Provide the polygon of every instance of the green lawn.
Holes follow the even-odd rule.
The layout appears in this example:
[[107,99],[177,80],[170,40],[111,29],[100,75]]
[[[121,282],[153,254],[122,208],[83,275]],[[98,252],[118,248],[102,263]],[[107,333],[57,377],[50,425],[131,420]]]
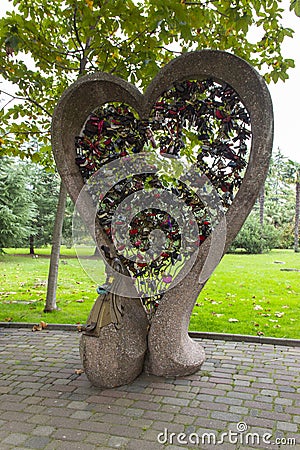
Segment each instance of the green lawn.
[[[190,325],[190,330],[248,334],[254,335],[259,334],[267,336],[282,337],[300,339],[300,272],[288,272],[279,269],[293,268],[300,269],[300,255],[288,250],[275,250],[267,254],[260,255],[230,254],[226,255],[208,282],[198,299],[197,305],[194,309]],[[285,264],[273,263],[275,261],[285,262]]]
[[[196,331],[204,331],[285,337],[300,339],[300,272],[279,270],[289,268],[300,269],[300,254],[296,254],[289,250],[275,250],[268,254],[260,255],[230,254],[226,255],[200,295],[192,315],[190,329]],[[0,321],[38,322],[43,320],[49,323],[85,323],[88,314],[97,296],[96,291],[97,283],[90,279],[74,255],[74,250],[63,248],[61,258],[57,293],[58,305],[62,310],[49,314],[43,313],[49,262],[49,249],[37,250],[39,258],[32,258],[25,249],[8,249],[5,255],[0,256],[0,267],[3,280],[0,287]],[[104,276],[100,268],[99,279]],[[273,263],[274,261],[286,262],[284,264]]]

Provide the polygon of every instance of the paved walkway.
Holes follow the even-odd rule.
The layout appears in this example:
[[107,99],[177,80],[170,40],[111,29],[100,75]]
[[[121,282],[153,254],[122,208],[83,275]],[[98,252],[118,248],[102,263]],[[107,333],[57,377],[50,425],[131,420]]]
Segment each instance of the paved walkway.
[[213,340],[202,340],[207,358],[200,371],[192,376],[167,380],[155,377],[143,375],[130,385],[111,390],[100,390],[91,386],[84,374],[76,373],[81,367],[78,351],[79,335],[74,332],[52,331],[31,332],[25,329],[0,329],[0,449],[90,450],[120,448],[136,450],[179,449],[269,449],[300,448],[300,348]]

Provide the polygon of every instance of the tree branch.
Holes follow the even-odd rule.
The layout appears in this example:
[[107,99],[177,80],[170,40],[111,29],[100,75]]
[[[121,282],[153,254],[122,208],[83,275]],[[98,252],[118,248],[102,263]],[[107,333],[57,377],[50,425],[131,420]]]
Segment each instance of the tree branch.
[[48,110],[33,99],[29,97],[16,96],[12,94],[6,92],[2,90],[1,91],[2,93],[10,97],[11,97],[12,100],[19,100],[28,101],[33,104],[39,108],[46,114],[50,117],[52,117],[52,115]]
[[157,48],[161,48],[161,49],[165,50],[170,53],[175,54],[181,55],[182,53],[181,51],[177,51],[166,48],[168,47],[162,46],[157,46]]
[[85,71],[88,60],[88,56],[87,54],[92,42],[92,37],[87,37],[85,48],[83,49],[82,56],[80,63],[79,75],[82,75],[84,72]]
[[84,52],[84,48],[80,38],[78,29],[76,20],[77,14],[77,5],[76,2],[74,6],[73,23],[74,30],[76,38],[76,39],[82,51],[83,52]]

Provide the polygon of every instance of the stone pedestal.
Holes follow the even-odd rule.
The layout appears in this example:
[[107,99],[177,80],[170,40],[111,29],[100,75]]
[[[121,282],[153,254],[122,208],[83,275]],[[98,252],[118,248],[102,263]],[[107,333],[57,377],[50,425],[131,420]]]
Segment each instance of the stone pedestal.
[[143,370],[145,356],[147,348],[147,337],[148,321],[145,313],[138,299],[128,299],[125,305],[124,315],[119,329],[116,329],[113,323],[101,328],[99,337],[82,334],[80,344],[80,352],[81,358],[86,375],[93,385],[103,388],[111,388],[132,382]]

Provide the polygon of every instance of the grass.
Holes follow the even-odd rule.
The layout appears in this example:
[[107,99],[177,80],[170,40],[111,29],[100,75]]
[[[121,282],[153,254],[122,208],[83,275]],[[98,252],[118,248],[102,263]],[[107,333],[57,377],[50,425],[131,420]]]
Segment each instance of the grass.
[[[248,334],[300,339],[300,272],[292,271],[283,271],[279,269],[292,268],[300,269],[300,253],[296,254],[290,250],[275,250],[267,254],[258,255],[232,254],[226,255],[212,276],[199,297],[191,317],[190,330]],[[284,264],[273,263],[274,261],[286,262]]]
[[[275,250],[266,255],[229,254],[225,256],[200,295],[191,317],[190,329],[196,331],[204,331],[284,337],[300,339],[300,272],[279,270],[285,268],[293,268],[300,269],[300,254],[296,254],[289,250]],[[38,250],[39,258],[32,258],[25,249],[6,249],[6,254],[0,257],[0,268],[4,281],[0,288],[0,321],[38,322],[43,320],[49,323],[84,323],[97,296],[96,291],[97,283],[88,276],[75,256],[74,250],[63,248],[60,264],[57,293],[58,305],[61,310],[48,314],[43,313],[49,262],[49,249]],[[99,278],[103,277],[103,267],[98,266]],[[89,260],[82,260],[84,264],[95,264]],[[285,262],[285,264],[278,264],[273,261]]]
[[[51,323],[85,323],[89,312],[97,296],[96,291],[97,283],[89,278],[76,257],[74,249],[63,247],[60,261],[57,290],[57,305],[61,310],[45,314],[43,310],[46,297],[46,289],[49,265],[49,248],[40,249],[36,251],[38,257],[34,258],[28,254],[28,249],[5,249],[5,255],[0,256],[0,269],[4,277],[4,282],[0,287],[0,300],[1,306],[0,321],[29,322],[38,322],[42,320]],[[104,271],[102,266],[102,273],[99,280],[104,281]]]

